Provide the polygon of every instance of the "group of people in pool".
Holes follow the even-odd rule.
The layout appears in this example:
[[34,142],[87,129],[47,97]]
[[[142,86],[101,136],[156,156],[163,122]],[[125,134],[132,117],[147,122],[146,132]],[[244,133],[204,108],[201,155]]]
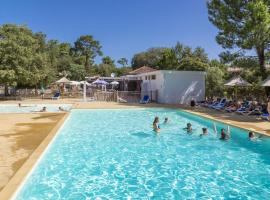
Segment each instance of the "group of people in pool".
[[[229,140],[231,136],[230,135],[229,131],[225,131],[224,127],[223,129],[222,127],[220,134],[220,140]],[[153,130],[157,133],[161,132],[160,131],[159,121],[159,117],[155,117],[154,121],[153,122]],[[192,134],[193,130],[192,128],[192,124],[191,123],[187,123],[187,126],[184,128],[182,128],[188,132],[186,133]],[[205,127],[202,128],[202,133],[199,135],[200,137],[208,135],[208,129]],[[256,139],[255,133],[251,131],[250,131],[248,136],[249,140],[253,140]],[[163,123],[165,124],[168,123],[168,119],[166,116]]]
[[[47,112],[47,107],[45,106],[43,107],[42,108],[42,109],[38,111],[33,111],[36,112]],[[59,111],[65,111],[67,110],[63,109],[60,105],[58,108]],[[22,106],[21,103],[18,103],[18,107],[31,107],[29,106]]]

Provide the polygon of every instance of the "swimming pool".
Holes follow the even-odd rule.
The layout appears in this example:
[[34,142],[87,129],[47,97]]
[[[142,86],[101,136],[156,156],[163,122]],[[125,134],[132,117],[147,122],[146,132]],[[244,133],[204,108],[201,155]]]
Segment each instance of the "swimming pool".
[[19,108],[18,104],[0,104],[0,113],[23,113],[36,112],[41,110],[44,106],[46,107],[48,112],[58,112],[59,110],[59,106],[60,106],[64,109],[68,111],[70,110],[72,105],[70,104],[22,104],[21,108],[20,106]]
[[[183,112],[169,109],[127,109],[125,110],[72,110],[70,116],[58,133],[56,137],[17,194],[14,198],[18,200],[63,199],[153,199],[268,199],[270,195],[270,138],[263,138],[255,142],[249,141],[245,130],[231,127],[232,140],[226,142],[219,140],[212,130],[212,122],[203,118]],[[161,133],[157,136],[152,130],[152,121],[155,116],[159,116],[162,121],[167,116],[170,121],[166,125],[161,123]],[[192,135],[187,134],[182,128],[186,126],[186,122],[191,122],[195,129]],[[209,136],[199,137],[202,127],[209,127]],[[224,124],[218,123],[217,128],[227,127]]]

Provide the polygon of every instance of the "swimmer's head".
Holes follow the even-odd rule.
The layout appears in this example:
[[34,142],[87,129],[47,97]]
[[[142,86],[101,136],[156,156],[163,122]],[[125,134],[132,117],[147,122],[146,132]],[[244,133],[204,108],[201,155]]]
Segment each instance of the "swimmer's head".
[[207,133],[207,128],[202,128],[203,133]]
[[158,123],[159,121],[159,117],[155,117],[153,124],[154,123]]

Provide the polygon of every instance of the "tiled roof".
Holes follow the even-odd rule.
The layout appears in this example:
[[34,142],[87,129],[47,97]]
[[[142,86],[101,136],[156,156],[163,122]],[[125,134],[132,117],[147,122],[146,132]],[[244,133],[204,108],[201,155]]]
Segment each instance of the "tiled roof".
[[135,75],[149,72],[155,71],[157,70],[150,67],[144,66],[142,67],[141,67],[132,71],[127,74],[131,75]]

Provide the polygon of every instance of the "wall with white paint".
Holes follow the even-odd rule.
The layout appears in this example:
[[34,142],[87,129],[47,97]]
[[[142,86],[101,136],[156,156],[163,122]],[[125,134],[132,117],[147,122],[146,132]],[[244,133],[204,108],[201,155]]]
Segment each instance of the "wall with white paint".
[[[139,75],[141,80],[143,80],[142,85],[142,95],[150,95],[151,93],[150,91],[158,90],[157,96],[153,99],[160,103],[181,104],[189,104],[192,98],[197,101],[201,101],[205,99],[205,72],[191,71],[181,71],[163,70],[159,70],[153,72],[141,74]],[[151,79],[152,75],[155,75],[155,79]]]

